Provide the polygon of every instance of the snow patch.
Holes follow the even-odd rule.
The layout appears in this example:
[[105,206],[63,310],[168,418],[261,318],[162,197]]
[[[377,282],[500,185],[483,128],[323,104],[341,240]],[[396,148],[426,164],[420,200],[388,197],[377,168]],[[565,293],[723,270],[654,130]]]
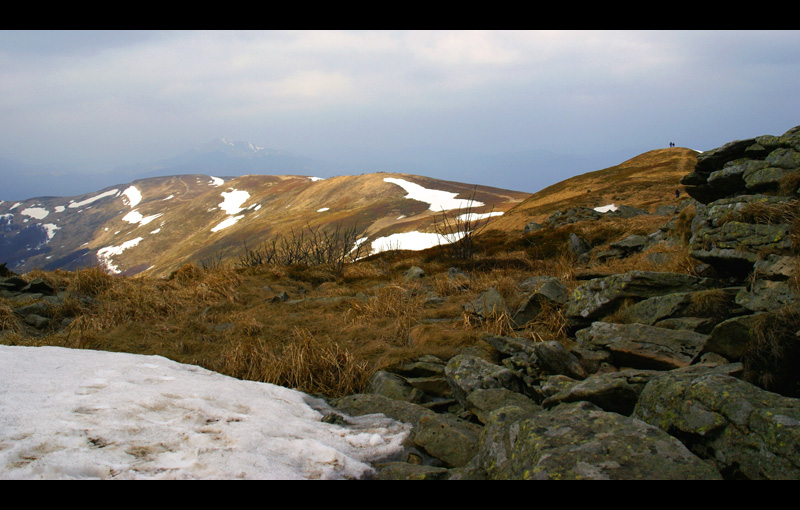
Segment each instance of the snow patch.
[[55,205],[54,210],[56,213],[60,213],[64,211],[65,209],[65,207],[63,206],[56,206]]
[[457,193],[443,191],[425,188],[417,184],[406,181],[402,179],[392,178],[384,178],[384,181],[395,184],[401,187],[408,193],[405,198],[425,202],[429,204],[429,210],[438,212],[471,207],[479,207],[485,205],[477,201],[466,199],[456,199]]
[[496,212],[484,213],[470,213],[461,215],[456,218],[458,221],[465,222],[472,222],[484,219],[503,215],[503,212],[494,211]]
[[317,212],[325,212],[329,210],[329,208],[327,207],[323,207],[325,208],[318,209]]
[[324,180],[323,178],[317,177],[309,177],[310,180],[315,182],[317,181]]
[[171,194],[171,195],[163,199],[163,201],[169,200],[173,198],[174,198],[174,194]]
[[595,211],[602,213],[604,213],[617,210],[617,207],[613,203],[608,205],[594,208]]
[[117,266],[113,263],[112,256],[119,255],[124,251],[139,244],[139,242],[144,239],[141,237],[137,237],[118,246],[111,246],[103,248],[97,251],[97,256],[101,263],[106,267],[109,272],[115,273],[119,273],[121,272]]
[[124,216],[122,220],[132,224],[146,225],[159,217],[163,215],[163,213],[161,213],[145,217],[135,209]]
[[220,209],[224,210],[229,215],[233,215],[242,211],[242,206],[250,196],[248,192],[240,190],[233,189],[229,192],[222,192],[221,195],[225,200],[219,204]]
[[142,199],[142,195],[140,191],[135,186],[131,186],[122,192],[127,198],[129,203],[128,205],[132,208],[136,207],[140,203]]
[[217,232],[233,225],[240,219],[243,218],[243,214],[238,216],[230,216],[216,226],[211,229],[212,232]]
[[220,186],[224,184],[224,180],[220,178],[212,176],[209,176],[211,180],[210,184],[214,186]]
[[42,227],[46,230],[47,236],[47,242],[49,242],[53,237],[55,233],[55,231],[60,229],[60,227],[54,224],[50,223],[46,224],[41,224]]
[[80,202],[69,201],[71,202],[68,205],[69,208],[78,208],[88,204],[92,203],[105,197],[113,195],[118,192],[117,188],[109,191],[105,192]]
[[57,347],[0,346],[0,387],[7,389],[0,401],[0,479],[361,479],[372,472],[371,464],[401,453],[410,427],[379,414],[345,418],[347,426],[324,423],[321,418],[332,410],[323,400],[277,385],[236,379],[195,366],[177,363],[164,357]]
[[461,232],[443,236],[437,233],[425,233],[414,231],[415,232],[398,233],[376,239],[371,243],[372,253],[377,253],[397,249],[417,251],[426,249],[444,244],[450,244],[464,237],[465,233]]
[[32,207],[24,209],[20,212],[23,215],[29,216],[40,220],[45,218],[49,213],[49,211],[43,208],[39,207]]

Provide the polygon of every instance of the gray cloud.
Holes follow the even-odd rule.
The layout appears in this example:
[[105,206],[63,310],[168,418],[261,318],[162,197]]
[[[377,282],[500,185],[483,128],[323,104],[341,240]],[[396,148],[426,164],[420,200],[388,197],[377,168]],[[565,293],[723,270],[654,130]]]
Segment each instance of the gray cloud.
[[703,151],[731,140],[766,133],[778,134],[799,123],[800,32],[352,32],[314,31],[310,32],[0,32],[0,157],[35,163],[56,163],[100,172],[118,165],[170,156],[189,147],[223,136],[311,155],[342,145],[364,150],[394,151],[413,146],[439,146],[487,154],[538,149],[585,154],[606,151],[629,151],[630,156],[674,142]]

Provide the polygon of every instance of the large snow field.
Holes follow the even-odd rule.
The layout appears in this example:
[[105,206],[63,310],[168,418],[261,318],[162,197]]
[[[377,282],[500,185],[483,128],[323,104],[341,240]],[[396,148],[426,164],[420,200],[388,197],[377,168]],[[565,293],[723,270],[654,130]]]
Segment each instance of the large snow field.
[[409,427],[378,414],[347,419],[346,427],[320,421],[330,409],[324,402],[297,391],[265,383],[239,380],[197,367],[174,362],[162,357],[51,347],[0,346],[0,479],[332,479],[365,477],[371,470],[369,462],[400,453]]

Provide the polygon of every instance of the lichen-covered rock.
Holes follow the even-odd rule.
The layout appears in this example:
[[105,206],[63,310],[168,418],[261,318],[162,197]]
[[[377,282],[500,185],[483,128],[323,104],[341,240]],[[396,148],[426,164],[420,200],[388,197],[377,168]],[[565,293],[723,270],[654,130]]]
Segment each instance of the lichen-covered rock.
[[768,392],[730,376],[712,373],[707,374],[669,374],[651,381],[641,394],[633,416],[671,433],[691,446],[692,451],[712,461],[726,478],[771,479],[800,479],[800,400]]
[[440,460],[450,467],[461,467],[466,465],[474,456],[477,452],[481,430],[480,426],[460,419],[450,414],[433,414],[422,417],[413,438],[414,444],[433,457]]
[[536,412],[542,409],[536,402],[522,394],[503,388],[479,389],[471,393],[467,398],[467,409],[471,412],[484,424],[489,423],[490,419],[489,416],[495,411],[502,408],[512,406],[519,408],[527,412]]
[[528,365],[540,374],[551,375],[561,374],[576,379],[583,379],[588,375],[576,356],[569,352],[561,343],[554,341],[535,342],[526,338],[520,338],[495,335],[485,335],[483,340],[503,354],[520,358]]
[[582,381],[574,382],[555,394],[547,398],[542,402],[542,406],[547,409],[563,403],[583,401],[591,402],[606,411],[619,413],[626,416],[632,413],[641,392],[650,380],[663,374],[663,372],[648,370],[623,370],[625,371],[594,374]]
[[605,411],[587,402],[560,405],[551,410],[529,415],[513,414],[504,420],[498,420],[487,426],[476,459],[491,479],[612,479],[623,480],[646,479],[720,479],[719,474],[687,449],[683,444],[662,430],[636,419]]
[[576,338],[582,347],[606,350],[610,352],[616,366],[660,370],[669,370],[690,365],[703,348],[707,339],[707,335],[685,330],[673,330],[640,324],[616,324],[597,321],[593,323],[590,327],[576,332]]
[[644,271],[631,271],[626,273],[593,279],[576,287],[564,309],[565,316],[575,324],[587,324],[615,310],[624,299],[639,301],[652,297],[679,292],[686,292],[702,290],[718,287],[720,283],[713,280],[680,273]]
[[483,319],[487,319],[496,318],[503,315],[510,315],[507,305],[501,294],[495,288],[491,287],[484,292],[474,300],[469,302],[464,305],[464,310],[469,313],[476,315]]
[[453,396],[462,406],[466,407],[469,394],[478,389],[497,388],[506,388],[514,391],[521,392],[522,386],[518,376],[512,371],[502,366],[493,364],[479,357],[466,354],[459,354],[450,359],[445,368],[445,374],[453,392]]

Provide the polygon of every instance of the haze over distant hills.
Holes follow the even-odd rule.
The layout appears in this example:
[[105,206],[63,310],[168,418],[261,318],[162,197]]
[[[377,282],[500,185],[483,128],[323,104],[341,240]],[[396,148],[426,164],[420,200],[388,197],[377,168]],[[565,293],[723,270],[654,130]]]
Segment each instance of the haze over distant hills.
[[348,148],[320,149],[313,154],[297,154],[278,149],[262,147],[250,142],[234,141],[221,138],[166,159],[132,165],[118,166],[106,173],[90,173],[78,167],[61,165],[36,165],[0,158],[0,174],[4,183],[0,190],[0,201],[22,200],[45,196],[75,196],[148,177],[190,174],[203,174],[235,177],[250,174],[281,175],[304,175],[326,177],[376,172],[380,171],[424,175],[446,180],[487,185],[527,192],[534,192],[569,177],[615,164],[634,155],[620,151],[594,155],[561,154],[544,150],[534,150],[483,155],[478,148],[471,153],[439,147],[418,147],[389,152],[367,151]]

